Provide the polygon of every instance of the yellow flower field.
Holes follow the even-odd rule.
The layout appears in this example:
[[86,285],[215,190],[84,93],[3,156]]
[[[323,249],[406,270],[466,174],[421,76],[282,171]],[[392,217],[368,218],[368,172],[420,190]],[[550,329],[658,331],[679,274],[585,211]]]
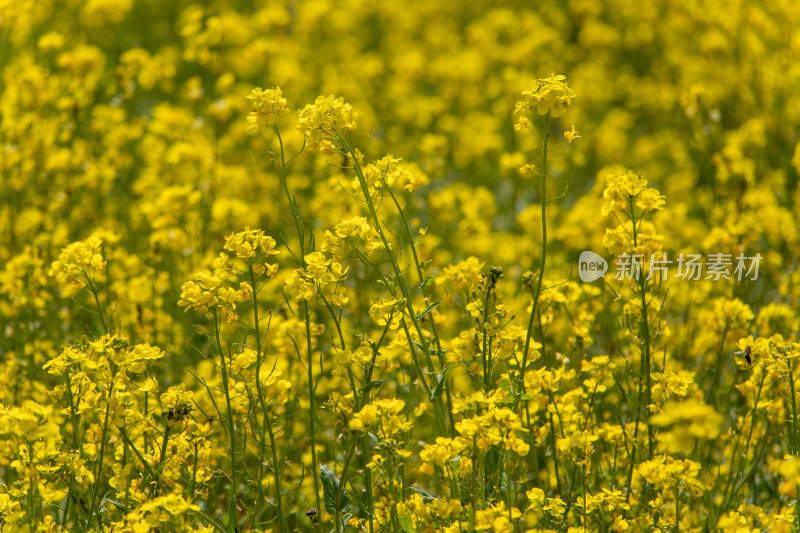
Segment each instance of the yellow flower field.
[[564,0],[560,2],[259,0],[0,0],[0,532],[185,532],[460,533],[800,531],[800,59],[800,3],[789,1]]

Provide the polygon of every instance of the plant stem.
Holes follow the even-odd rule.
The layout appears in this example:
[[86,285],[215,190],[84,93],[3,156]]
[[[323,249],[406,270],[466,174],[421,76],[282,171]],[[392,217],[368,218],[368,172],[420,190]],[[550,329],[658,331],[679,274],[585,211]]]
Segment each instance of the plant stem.
[[[373,223],[386,252],[389,256],[391,265],[394,272],[394,278],[402,294],[409,317],[419,337],[423,353],[427,358],[432,372],[436,371],[430,358],[430,347],[417,318],[400,266],[387,238],[378,217],[371,193],[362,169],[354,150],[347,141],[339,132],[335,132],[335,136],[340,145],[350,156],[354,163],[354,169],[356,174]],[[444,408],[440,394],[433,399],[436,409],[437,417],[443,434],[450,435],[453,428],[448,428],[447,420],[443,417]],[[425,381],[424,373],[420,378]],[[426,382],[426,391],[430,389]],[[413,344],[410,350],[414,351]]]
[[166,456],[166,452],[167,448],[170,430],[169,422],[165,422],[165,427],[162,442],[160,456],[158,464],[156,468],[156,473],[158,477],[154,480],[155,482],[153,493],[153,497],[158,496],[160,475],[161,473]]
[[[539,271],[527,332],[523,353],[522,365],[520,369],[521,386],[524,394],[526,390],[525,381],[525,375],[527,364],[535,317],[537,313],[542,286],[546,263],[547,241],[547,232],[546,209],[547,200],[546,195],[547,156],[548,152],[549,130],[549,120],[550,116],[548,112],[545,118],[542,140],[543,147],[540,196],[541,206],[542,240],[540,254],[541,258]],[[547,360],[545,358],[545,365],[549,367]]]
[[355,436],[349,450],[342,470],[342,474],[334,496],[335,516],[335,529],[336,533],[341,532],[341,495],[345,486],[350,465],[356,446],[360,439],[356,436]]
[[[312,470],[316,507],[322,513],[323,508],[321,504],[319,472],[316,447],[315,408],[315,391],[313,375],[313,356],[310,327],[310,319],[308,302],[303,300],[303,313],[306,329],[307,368],[309,399],[309,435],[311,442]],[[306,254],[304,233],[295,200],[288,187],[287,168],[284,145],[278,126],[273,125],[280,145],[280,162],[276,161],[280,169],[283,188],[294,220],[299,242],[301,267],[305,270],[306,264],[305,256]]]
[[[419,282],[419,286],[425,302],[429,303],[429,297],[426,280],[423,271],[416,249],[412,234],[404,211],[401,207],[393,191],[389,188],[389,193],[397,208],[400,216],[403,222],[403,227],[406,231]],[[431,328],[436,346],[438,359],[441,366],[444,367],[446,363],[441,345],[441,341],[432,310],[430,315]],[[455,424],[450,387],[445,385],[445,398],[447,406],[450,428],[454,428]]]
[[260,323],[258,311],[258,289],[256,285],[255,274],[252,262],[248,262],[250,279],[252,290],[253,317],[254,323],[254,333],[256,340],[256,380],[257,398],[262,410],[270,441],[272,460],[272,467],[276,490],[276,503],[279,521],[280,532],[288,532],[289,530],[287,521],[283,511],[281,482],[278,467],[278,458],[275,438],[269,411],[268,411],[261,384],[261,367],[263,363],[262,344],[262,339],[260,329]]
[[96,512],[96,516],[99,528],[103,529],[102,520],[96,500],[99,493],[103,475],[104,452],[107,439],[107,434],[110,411],[110,399],[113,389],[113,381],[108,391],[106,399],[107,405],[103,426],[101,441],[101,446],[98,461],[98,468],[96,478],[96,483],[94,489],[91,494],[90,510]]
[[96,287],[93,282],[88,275],[84,270],[84,275],[86,278],[89,285],[90,291],[94,298],[96,304],[103,328],[105,335],[110,333],[107,322],[100,303],[99,298]]
[[[642,410],[647,408],[652,402],[651,395],[651,360],[649,326],[647,313],[646,282],[642,268],[637,271],[637,280],[639,291],[641,309],[640,326],[640,334],[643,345],[641,354],[640,375],[636,423],[634,430],[633,446],[635,447],[638,434],[639,424],[642,417]],[[638,246],[637,240],[638,232],[636,222],[634,203],[634,197],[629,197],[634,249]],[[652,425],[648,422],[648,437],[649,459],[654,455],[654,438]],[[643,402],[643,396],[646,392],[646,397]],[[634,454],[631,461],[636,460]]]
[[220,364],[222,372],[223,390],[226,399],[228,430],[230,434],[231,481],[228,528],[228,533],[235,533],[238,524],[236,511],[237,507],[236,502],[237,493],[236,480],[236,457],[235,440],[236,434],[231,403],[228,373],[220,337],[220,317],[219,312],[215,307],[214,314],[214,323],[216,340],[220,358]]

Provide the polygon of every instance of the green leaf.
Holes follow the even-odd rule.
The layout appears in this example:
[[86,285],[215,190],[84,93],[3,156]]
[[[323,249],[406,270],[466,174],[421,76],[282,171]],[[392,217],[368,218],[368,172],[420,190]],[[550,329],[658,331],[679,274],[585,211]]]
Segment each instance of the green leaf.
[[368,431],[367,436],[369,440],[369,445],[372,447],[378,446],[377,445],[379,441],[377,437],[374,433]]
[[441,304],[441,301],[438,301],[431,304],[422,312],[418,315],[417,314],[416,319],[417,321],[421,320],[433,310]]
[[427,276],[422,282],[419,286],[420,289],[422,289],[426,286],[431,283],[433,283],[433,280],[438,276]]
[[121,503],[112,499],[108,498],[104,498],[103,500],[103,504],[107,502],[113,505],[118,508],[124,512],[125,510],[125,506]]
[[334,514],[338,511],[347,511],[350,507],[350,500],[346,489],[342,488],[338,508],[336,504],[336,494],[340,485],[340,481],[338,477],[332,469],[326,465],[320,465],[320,471],[321,479],[323,486],[323,495],[325,504],[325,508],[328,513]]
[[460,463],[460,458],[456,458],[449,461],[450,468],[453,470],[456,475],[460,475],[461,474]]
[[441,373],[437,375],[437,383],[435,388],[432,392],[430,399],[431,403],[435,400],[437,396],[441,394],[444,389],[446,382],[447,375],[455,368],[455,365],[448,365],[443,369]]
[[398,517],[398,522],[400,529],[403,533],[415,533],[415,529],[410,515],[406,514],[401,517]]
[[298,526],[299,521],[297,511],[293,511],[288,514],[287,519],[287,524],[289,527],[290,531],[295,530]]
[[363,393],[379,388],[382,384],[387,382],[387,380],[374,380],[376,381],[372,381],[365,385],[360,389],[362,393]]
[[412,486],[408,488],[414,492],[418,494],[422,497],[424,502],[429,502],[439,499],[422,489]]

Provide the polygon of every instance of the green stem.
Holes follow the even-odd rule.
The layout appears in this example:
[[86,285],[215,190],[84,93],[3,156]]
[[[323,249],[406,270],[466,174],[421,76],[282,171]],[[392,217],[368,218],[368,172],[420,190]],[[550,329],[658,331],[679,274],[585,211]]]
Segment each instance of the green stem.
[[[278,459],[276,443],[270,415],[265,401],[261,383],[261,367],[263,363],[262,344],[262,339],[260,329],[260,323],[258,311],[258,289],[256,285],[255,275],[252,262],[248,262],[251,286],[253,290],[252,295],[254,330],[256,341],[256,378],[257,398],[262,410],[270,441],[272,460],[272,467],[276,490],[276,503],[279,520],[280,532],[288,532],[289,530],[287,521],[283,511],[281,482],[278,467]],[[262,456],[264,451],[262,443]]]
[[488,318],[489,301],[491,294],[491,287],[486,287],[486,294],[484,299],[483,322],[481,325],[482,337],[482,355],[484,386],[484,388],[488,393],[489,389],[489,381],[490,361],[488,333],[486,329],[486,325]]
[[[432,372],[436,372],[436,368],[434,367],[430,358],[430,347],[418,320],[399,264],[382,227],[363,171],[354,150],[343,136],[338,132],[334,132],[336,138],[340,145],[350,156],[354,163],[354,168],[372,221],[386,252],[390,259],[390,263],[394,273],[394,277],[404,299],[406,308],[410,319],[417,333],[423,348],[423,353],[428,360]],[[438,394],[434,399],[437,415],[442,418],[439,422],[442,432],[449,436],[453,428],[448,428],[446,419],[442,417],[444,410],[441,398]],[[425,381],[424,373],[420,378]],[[426,391],[430,389],[426,382]],[[411,345],[412,353],[415,349]]]
[[345,461],[339,483],[336,490],[334,498],[335,514],[335,527],[336,533],[340,533],[341,529],[341,503],[340,505],[342,491],[344,490],[351,461],[353,457],[356,446],[360,439],[356,436],[355,436],[352,443]]
[[721,372],[721,368],[723,363],[723,353],[726,337],[731,324],[726,320],[717,353],[712,379],[711,385],[705,397],[705,402],[715,404],[714,394],[716,390]]
[[90,291],[93,296],[98,310],[98,314],[101,320],[103,328],[105,334],[109,334],[109,330],[106,319],[101,306],[96,288],[96,287],[84,269],[84,275],[89,285]]
[[[638,434],[639,424],[642,418],[642,410],[647,408],[652,402],[651,375],[651,361],[649,323],[647,314],[646,285],[643,269],[639,269],[637,276],[641,308],[640,327],[640,334],[643,345],[641,356],[640,373],[636,424],[633,442],[635,447]],[[638,246],[637,240],[638,234],[636,222],[634,203],[634,196],[629,197],[634,249]],[[648,437],[649,459],[654,455],[654,439],[653,426],[648,422]],[[647,395],[643,402],[643,394]]]
[[[321,504],[319,472],[316,447],[315,408],[315,392],[313,374],[313,354],[311,341],[309,308],[308,302],[304,300],[303,305],[303,313],[306,329],[307,366],[309,398],[309,435],[311,442],[312,470],[316,507],[322,513],[323,508]],[[300,262],[302,268],[306,269],[305,251],[305,238],[296,202],[290,191],[288,186],[287,167],[284,144],[278,126],[273,125],[280,145],[280,162],[276,161],[281,173],[281,180],[285,194],[289,203],[298,236],[300,249]]]
[[100,491],[100,487],[102,480],[105,447],[107,439],[107,434],[110,411],[110,396],[113,390],[113,381],[106,397],[107,405],[103,426],[97,473],[95,481],[95,487],[91,494],[90,509],[96,512],[96,516],[99,528],[102,530],[102,519],[100,515],[99,508],[96,501]]
[[219,311],[215,308],[214,312],[215,332],[216,340],[220,358],[220,364],[222,372],[223,390],[226,400],[228,431],[230,435],[231,480],[228,528],[228,533],[235,533],[238,524],[236,498],[237,500],[236,471],[236,455],[235,440],[236,434],[230,395],[229,378],[220,336],[220,330]]
[[155,479],[155,483],[153,491],[153,497],[158,496],[160,480],[160,475],[162,471],[164,462],[166,457],[166,453],[170,431],[169,421],[165,421],[165,427],[162,442],[160,456],[158,464],[156,468],[156,474],[159,476]]
[[[429,294],[427,289],[427,285],[423,270],[417,252],[412,233],[405,214],[405,210],[402,209],[393,191],[389,187],[389,193],[395,204],[403,223],[402,225],[406,232],[408,239],[418,277],[419,285],[421,291],[425,302],[429,303]],[[443,369],[446,363],[435,319],[434,320],[433,311],[428,315],[430,316],[431,330],[433,334],[440,366],[441,365]],[[447,406],[450,428],[454,428],[455,424],[450,387],[445,385],[445,398]]]
[[[547,200],[546,195],[547,156],[548,152],[549,128],[549,120],[550,116],[549,113],[545,116],[544,128],[542,140],[543,148],[542,161],[540,199],[541,203],[541,215],[542,231],[541,256],[539,272],[531,311],[523,353],[522,365],[520,369],[520,373],[521,385],[523,393],[526,391],[525,380],[525,375],[527,364],[535,317],[537,313],[542,286],[546,263],[547,241],[547,232],[546,209]],[[548,366],[547,362],[545,358],[545,365]]]
[[794,373],[787,356],[786,361],[789,371],[789,380],[791,397],[792,417],[792,434],[791,438],[792,454],[795,458],[798,454],[797,440],[798,436],[798,423],[796,399]]

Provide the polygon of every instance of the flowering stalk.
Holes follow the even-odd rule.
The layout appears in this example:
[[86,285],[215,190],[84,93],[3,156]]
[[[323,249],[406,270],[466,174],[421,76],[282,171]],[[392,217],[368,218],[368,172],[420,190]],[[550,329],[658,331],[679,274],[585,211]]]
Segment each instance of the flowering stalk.
[[[424,302],[430,302],[425,275],[417,253],[416,246],[411,233],[410,226],[405,215],[405,210],[402,209],[396,196],[390,187],[386,187],[397,208],[399,214],[402,220],[402,226],[406,231],[407,236],[418,278],[420,289],[422,293]],[[431,328],[433,335],[440,364],[443,368],[445,364],[444,353],[441,346],[441,342],[435,319],[431,316]],[[455,423],[452,405],[451,391],[449,386],[445,386],[445,399],[448,411],[449,422],[452,429],[455,425]]]
[[[750,425],[747,438],[743,448],[744,455],[739,461],[735,470],[731,468],[734,474],[729,476],[723,491],[723,501],[717,513],[715,523],[719,522],[719,517],[728,511],[735,493],[740,489],[739,482],[742,470],[746,462],[748,452],[755,430],[758,410],[764,383],[768,374],[766,368],[762,368],[762,376],[755,394],[752,410]],[[738,433],[737,439],[734,445],[734,455],[738,450]],[[751,467],[751,471],[758,464],[754,456],[754,462]],[[731,464],[733,466],[733,457]]]
[[[316,447],[316,407],[313,368],[313,352],[311,338],[311,318],[307,300],[303,299],[302,307],[306,333],[306,348],[307,362],[306,360],[309,399],[309,436],[311,440],[312,471],[316,508],[321,510],[319,470]],[[292,216],[294,221],[300,247],[298,260],[301,264],[301,268],[306,269],[306,253],[304,229],[300,220],[299,210],[295,198],[291,193],[288,186],[287,171],[288,164],[303,151],[303,148],[287,162],[285,155],[285,150],[278,126],[273,124],[280,147],[280,159],[274,156],[273,158],[281,173],[281,181]]]
[[[522,365],[520,371],[520,377],[522,390],[524,395],[525,389],[525,375],[533,329],[534,322],[538,309],[539,298],[541,293],[545,267],[546,263],[547,241],[546,206],[546,177],[549,131],[549,121],[550,115],[548,112],[545,116],[542,138],[541,140],[543,147],[540,196],[541,206],[542,240],[540,254],[540,268],[535,290],[534,290],[532,307],[528,325],[526,338],[523,353]],[[547,361],[545,357],[545,363],[547,366]]]
[[97,311],[100,318],[104,333],[106,334],[110,333],[107,320],[99,299],[98,291],[95,285],[87,273],[84,271],[90,293],[92,294],[95,301],[97,307]]
[[[165,424],[164,432],[162,438],[161,450],[159,460],[155,470],[159,475],[163,466],[166,455],[167,445],[169,440],[170,428],[169,422]],[[153,496],[157,496],[159,491],[160,474],[155,481],[155,484],[153,490]]]
[[283,510],[281,481],[278,469],[278,459],[276,442],[269,411],[266,404],[261,383],[261,367],[263,363],[262,342],[260,327],[260,319],[258,311],[258,295],[260,287],[257,286],[252,260],[248,258],[248,267],[251,286],[253,289],[251,298],[253,309],[254,333],[256,341],[256,389],[257,400],[261,408],[264,419],[261,438],[262,448],[262,457],[264,453],[263,445],[264,441],[263,429],[266,428],[269,437],[272,459],[272,467],[275,484],[276,503],[281,533],[289,530]]
[[[534,111],[539,115],[544,115],[544,124],[541,138],[537,137],[543,147],[542,159],[540,199],[541,205],[542,240],[540,254],[539,274],[533,296],[533,301],[524,348],[522,366],[520,370],[521,389],[525,392],[525,376],[534,322],[538,310],[539,298],[541,294],[546,261],[547,243],[547,234],[546,215],[547,193],[546,182],[550,119],[562,116],[570,105],[575,93],[569,86],[565,76],[552,74],[549,78],[540,79],[532,81],[527,89],[522,92],[522,97],[516,104],[514,112],[520,116],[514,127],[517,130],[527,129],[536,135],[531,128],[530,121],[524,114]],[[572,131],[565,133],[564,137],[569,142],[579,137],[573,126]],[[530,171],[531,165],[527,165],[520,170]],[[545,357],[545,365],[549,366]]]
[[[353,160],[353,166],[366,203],[368,207],[371,220],[390,259],[390,263],[394,273],[394,280],[404,299],[407,312],[411,322],[420,340],[421,350],[432,372],[436,371],[430,356],[431,348],[428,341],[423,332],[415,311],[401,270],[396,257],[385,235],[380,221],[365,177],[359,160],[359,156],[346,139],[338,130],[334,130],[335,138],[342,148]],[[442,434],[450,435],[453,428],[448,428],[444,406],[440,395],[431,395],[431,385],[426,382],[424,374],[416,356],[416,349],[403,319],[404,328],[409,342],[409,348],[418,367],[426,393],[433,398],[437,423]]]
[[360,439],[355,435],[347,454],[345,462],[342,468],[342,472],[339,483],[336,488],[334,496],[335,518],[334,524],[336,533],[340,533],[342,529],[342,514],[341,503],[342,495],[347,479],[352,458],[353,458],[356,447]]
[[[640,334],[643,345],[641,355],[641,367],[640,376],[643,376],[644,380],[640,377],[638,399],[636,425],[634,431],[634,447],[635,445],[642,414],[642,408],[647,409],[652,402],[651,363],[650,331],[647,313],[648,305],[646,297],[646,281],[644,273],[640,271],[637,277],[641,309],[640,322]],[[634,249],[638,246],[637,240],[638,234],[633,196],[629,198],[630,206],[630,212],[632,227],[632,233]],[[652,459],[654,451],[654,441],[653,426],[648,421],[648,444],[649,454],[648,459]],[[643,403],[643,384],[645,387],[646,397]]]
[[214,333],[216,341],[216,347],[219,354],[220,362],[220,366],[222,373],[222,387],[226,402],[227,431],[230,437],[229,447],[229,453],[231,464],[231,482],[228,523],[228,533],[234,533],[238,526],[236,501],[237,497],[236,475],[237,471],[236,466],[236,431],[231,400],[228,369],[225,359],[225,355],[220,336],[220,312],[216,306],[213,308],[214,329]]
[[[521,392],[515,399],[516,406],[526,395],[527,384],[525,379],[533,335],[534,323],[539,313],[539,303],[542,290],[547,257],[547,158],[550,147],[550,119],[563,116],[576,93],[569,88],[565,76],[552,74],[549,78],[534,80],[524,92],[514,108],[519,120],[514,126],[515,130],[527,129],[538,139],[542,146],[542,167],[539,173],[541,181],[540,192],[542,237],[541,241],[539,271],[535,285],[519,374],[519,385]],[[545,117],[541,137],[533,131],[530,120],[524,115],[533,111]],[[555,431],[551,412],[550,420],[555,476],[560,493],[561,488],[558,464],[558,456],[555,444]],[[524,405],[531,446],[536,464],[538,465],[529,405],[526,400]],[[544,338],[539,315],[539,326],[545,368],[550,368],[544,347]],[[572,126],[572,131],[564,134],[566,140],[570,142],[579,136]],[[532,165],[526,165],[519,170],[525,174],[533,169]],[[537,466],[535,477],[539,478]]]

